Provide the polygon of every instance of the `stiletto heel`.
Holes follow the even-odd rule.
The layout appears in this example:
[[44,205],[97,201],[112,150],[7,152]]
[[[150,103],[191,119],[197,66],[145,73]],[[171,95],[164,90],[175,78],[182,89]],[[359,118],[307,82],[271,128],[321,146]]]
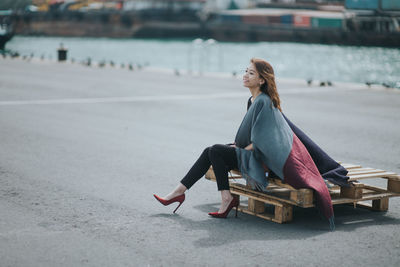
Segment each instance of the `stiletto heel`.
[[165,206],[169,205],[175,202],[179,202],[179,204],[175,210],[172,212],[175,213],[176,211],[181,205],[184,202],[185,198],[185,194],[180,195],[173,198],[169,200],[166,200],[154,194],[153,196],[162,204]]
[[183,201],[179,203],[179,204],[173,212],[174,214],[179,207],[180,207],[183,202]]
[[237,217],[237,214],[239,203],[238,199],[234,197],[227,208],[225,212],[222,213],[214,212],[207,213],[211,216],[217,218],[226,218],[233,207],[236,207],[236,212],[235,217]]

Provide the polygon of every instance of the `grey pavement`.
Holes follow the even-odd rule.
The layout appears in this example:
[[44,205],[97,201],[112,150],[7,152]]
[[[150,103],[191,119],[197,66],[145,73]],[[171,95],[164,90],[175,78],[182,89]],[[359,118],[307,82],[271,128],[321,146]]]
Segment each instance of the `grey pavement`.
[[[153,193],[164,195],[174,188],[206,146],[231,142],[245,113],[249,93],[239,79],[221,75],[190,76],[186,75],[175,76],[172,71],[151,70],[133,71],[122,69],[86,67],[77,64],[0,59],[0,266],[306,266],[400,266],[400,198],[390,199],[388,212],[384,213],[335,205],[336,231],[330,233],[327,222],[319,217],[315,209],[295,208],[293,222],[281,225],[241,213],[236,220],[231,213],[227,220],[210,218],[206,212],[217,210],[220,199],[215,183],[201,179],[187,194],[187,198],[176,214],[172,214],[175,204],[165,208],[153,199]],[[400,94],[397,90],[369,89],[362,85],[335,83],[333,87],[307,86],[304,81],[277,78],[284,113],[336,160],[400,173]],[[370,181],[374,185],[385,186],[383,181]]]

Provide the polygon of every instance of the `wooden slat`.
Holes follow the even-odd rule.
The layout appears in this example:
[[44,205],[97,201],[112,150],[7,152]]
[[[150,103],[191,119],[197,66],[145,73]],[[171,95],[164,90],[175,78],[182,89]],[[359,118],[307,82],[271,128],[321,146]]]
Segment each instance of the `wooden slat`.
[[279,186],[287,188],[291,190],[297,190],[288,184],[284,183],[279,179],[270,178],[269,180],[271,184],[272,183],[275,184]]
[[239,170],[231,170],[230,172],[235,175],[242,176],[242,175]]
[[344,168],[348,170],[360,168],[362,167],[361,165],[347,164],[341,164]]
[[364,174],[376,173],[385,172],[384,170],[369,168],[365,168],[361,169],[357,169],[353,171],[349,171],[348,174],[348,176],[350,176]]
[[294,190],[290,191],[290,199],[297,203],[297,206],[301,206],[301,207],[313,205],[313,191],[312,189],[308,189],[302,188],[304,189]]
[[362,201],[378,199],[388,197],[398,196],[400,194],[390,193],[380,193],[382,194],[377,194],[361,198],[362,199],[358,199],[344,198],[332,199],[332,203],[333,205],[349,203],[357,202]]
[[371,190],[377,192],[383,193],[387,193],[390,192],[386,189],[374,186],[364,184],[363,188]]
[[356,183],[352,186],[348,187],[341,187],[340,190],[340,197],[343,198],[359,199],[362,198],[363,194],[363,184]]
[[328,187],[329,192],[330,191],[340,190],[340,186],[339,185],[335,185],[331,183],[328,183],[332,186]]
[[354,168],[349,170],[349,172],[359,171],[368,170],[373,170],[376,168],[366,167],[361,167],[359,168]]
[[282,199],[275,197],[263,194],[264,195],[258,195],[251,192],[249,192],[240,188],[236,188],[232,186],[231,187],[231,192],[235,194],[239,194],[239,195],[251,198],[262,202],[271,204],[279,206],[283,206]]
[[349,181],[359,180],[362,179],[379,178],[385,178],[385,176],[395,175],[395,173],[391,172],[382,172],[380,173],[366,174],[350,176]]
[[231,192],[234,193],[239,194],[243,196],[252,198],[263,202],[281,206],[285,203],[287,204],[294,205],[305,208],[314,207],[314,204],[310,203],[298,203],[292,200],[283,198],[281,197],[274,196],[266,193],[255,191],[248,188],[247,189],[245,185],[235,183],[230,185],[231,189]]
[[382,178],[386,178],[391,180],[400,181],[400,175],[396,174],[392,174],[394,175],[386,175]]

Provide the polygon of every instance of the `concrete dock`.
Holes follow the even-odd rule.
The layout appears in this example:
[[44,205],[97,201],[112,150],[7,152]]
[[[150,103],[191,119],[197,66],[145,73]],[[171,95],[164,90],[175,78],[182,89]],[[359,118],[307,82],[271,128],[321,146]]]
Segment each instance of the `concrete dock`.
[[[293,222],[281,225],[241,213],[236,220],[231,212],[227,220],[210,218],[207,213],[218,209],[220,198],[215,183],[202,179],[186,194],[186,200],[174,215],[175,205],[164,207],[153,198],[153,193],[164,195],[174,188],[204,149],[211,144],[232,142],[245,112],[249,91],[242,86],[241,79],[220,75],[174,75],[173,71],[150,70],[132,71],[125,69],[87,67],[77,64],[33,60],[29,62],[18,59],[0,58],[0,266],[356,266],[400,266],[400,198],[390,198],[388,212],[384,213],[344,206],[335,206],[336,231],[330,233],[328,223],[320,218],[316,209],[295,209]],[[305,81],[282,79],[277,79],[284,113],[336,160],[400,173],[400,90],[387,90],[354,84],[334,83],[332,87],[307,86]],[[371,181],[375,185],[386,186],[383,182]]]

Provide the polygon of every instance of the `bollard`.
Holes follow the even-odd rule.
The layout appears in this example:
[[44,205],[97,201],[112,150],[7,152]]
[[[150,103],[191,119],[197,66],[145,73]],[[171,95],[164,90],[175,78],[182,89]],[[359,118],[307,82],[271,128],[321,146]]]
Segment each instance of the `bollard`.
[[60,43],[60,46],[58,50],[58,61],[66,61],[67,59],[67,49],[63,47],[63,43]]

